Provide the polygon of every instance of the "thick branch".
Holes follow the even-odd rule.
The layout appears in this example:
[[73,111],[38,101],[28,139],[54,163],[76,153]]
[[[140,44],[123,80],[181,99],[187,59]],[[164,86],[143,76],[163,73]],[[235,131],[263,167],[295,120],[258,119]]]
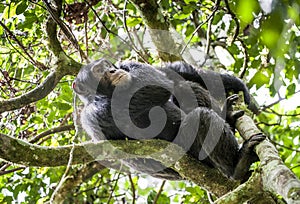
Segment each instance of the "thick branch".
[[[267,139],[256,146],[256,152],[261,162],[263,188],[275,194],[281,195],[285,200],[288,204],[300,203],[300,182],[297,178],[288,167],[286,167],[279,156],[277,150]],[[240,133],[245,139],[249,139],[251,137],[256,134],[261,134],[260,130],[256,126],[251,118],[246,115],[238,119],[237,123],[237,127]]]
[[[133,140],[127,141],[121,140],[123,141],[103,141],[96,143],[76,144],[73,155],[73,164],[81,164],[90,162],[95,160],[100,161],[127,159],[134,158],[151,158],[160,162],[167,166],[169,166],[177,171],[185,178],[190,180],[203,187],[218,196],[223,195],[234,188],[237,184],[237,183],[224,177],[218,170],[210,168],[201,164],[200,162],[186,155],[182,148],[166,141],[158,140],[149,140],[137,141]],[[72,146],[50,147],[44,147],[32,144],[26,142],[0,133],[0,158],[11,162],[28,166],[59,166],[68,164],[69,153],[71,150]],[[178,159],[178,155],[184,155],[177,161],[174,159]]]
[[248,181],[239,186],[235,189],[234,190],[215,201],[215,204],[230,204],[251,203],[266,203],[271,204],[275,203],[274,200],[269,192],[265,192],[263,188],[262,181],[261,177],[259,173],[255,173]]
[[74,61],[66,58],[65,60],[61,59],[61,61],[58,61],[57,68],[51,73],[47,76],[43,83],[42,83],[38,86],[32,90],[20,96],[6,100],[4,100],[0,101],[0,113],[7,111],[15,110],[24,107],[24,106],[36,101],[40,100],[45,97],[55,88],[57,84],[62,78],[64,76],[68,74],[73,74],[71,75],[78,73],[82,65],[81,64]]
[[139,10],[144,21],[148,27],[152,40],[156,47],[160,58],[164,61],[176,61],[182,59],[179,51],[183,48],[177,46],[169,30],[169,24],[166,19],[161,12],[158,4],[156,0],[130,0],[136,7]]
[[54,71],[47,76],[43,83],[38,86],[32,90],[20,96],[6,100],[0,101],[0,113],[7,111],[15,110],[23,107],[33,102],[40,100],[48,95],[56,86],[59,81],[66,75],[73,75],[77,74],[82,66],[83,65],[68,57],[64,52],[61,47],[60,43],[57,38],[56,33],[56,25],[52,19],[48,19],[46,30],[49,37],[49,48],[54,54],[57,58],[57,60]]
[[64,52],[59,41],[57,37],[57,25],[55,21],[50,17],[49,17],[46,23],[46,31],[48,38],[49,43],[48,45],[49,51],[50,49],[57,58],[60,54],[60,53],[64,53]]
[[6,100],[4,100],[0,101],[0,113],[17,109],[24,107],[24,106],[41,99],[48,95],[55,87],[56,85],[64,75],[56,72],[51,72],[53,73],[49,74],[45,81],[34,89],[18,97],[13,98]]

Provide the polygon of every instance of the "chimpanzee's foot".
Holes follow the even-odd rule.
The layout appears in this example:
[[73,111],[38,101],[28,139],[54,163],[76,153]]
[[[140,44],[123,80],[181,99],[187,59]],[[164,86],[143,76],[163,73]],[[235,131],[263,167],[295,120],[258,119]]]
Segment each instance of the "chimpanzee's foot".
[[266,136],[261,133],[258,134],[254,135],[249,139],[250,140],[245,141],[242,148],[245,153],[252,153],[255,146],[261,142],[261,141],[265,140]]
[[255,152],[254,151],[254,147],[266,138],[263,134],[260,133],[260,134],[253,135],[250,139],[244,142],[242,147],[240,150],[240,158],[236,166],[234,173],[232,177],[237,180],[245,181],[248,179],[251,174],[251,172],[249,172],[249,168],[253,162],[255,162],[259,160],[259,159]]

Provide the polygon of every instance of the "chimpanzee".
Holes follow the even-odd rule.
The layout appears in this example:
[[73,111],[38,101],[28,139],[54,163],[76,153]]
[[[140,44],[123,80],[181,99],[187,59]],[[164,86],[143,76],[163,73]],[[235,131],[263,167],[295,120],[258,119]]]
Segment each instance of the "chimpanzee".
[[[248,176],[248,171],[251,164],[258,159],[253,150],[254,146],[265,138],[261,135],[257,135],[244,142],[240,149],[232,129],[237,118],[243,115],[243,111],[232,112],[231,105],[237,100],[237,95],[232,95],[228,97],[223,108],[220,104],[220,96],[224,93],[243,91],[245,102],[250,103],[250,98],[247,88],[242,81],[233,76],[200,69],[196,69],[184,62],[171,63],[159,69],[146,64],[124,61],[117,66],[105,59],[99,59],[85,66],[81,69],[73,84],[73,89],[83,102],[84,106],[81,115],[82,128],[96,141],[101,140],[150,139],[152,138],[166,140],[177,144],[186,150],[188,154],[209,166],[216,168],[229,177],[237,180],[241,180]],[[180,175],[175,171],[164,166],[159,162],[149,159],[127,159],[122,161],[127,165],[137,170],[159,178],[172,179],[181,179]],[[220,116],[224,116],[227,122]]]

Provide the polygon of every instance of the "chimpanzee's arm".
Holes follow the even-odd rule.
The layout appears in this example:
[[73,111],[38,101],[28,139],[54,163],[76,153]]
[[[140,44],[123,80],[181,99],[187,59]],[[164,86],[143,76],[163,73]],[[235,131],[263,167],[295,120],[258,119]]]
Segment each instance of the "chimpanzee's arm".
[[244,83],[243,81],[236,77],[228,74],[222,74],[208,70],[200,69],[196,69],[192,66],[184,62],[175,62],[173,63],[167,64],[164,70],[168,76],[172,75],[172,74],[168,69],[175,71],[178,74],[186,80],[196,82],[206,89],[211,88],[215,88],[213,87],[207,87],[209,84],[209,86],[213,86],[215,84],[219,84],[217,80],[221,79],[224,86],[225,91],[228,97],[230,91],[234,91],[232,92],[237,93],[242,90],[244,94],[244,99],[245,103],[249,105],[251,100],[249,92],[247,87]]

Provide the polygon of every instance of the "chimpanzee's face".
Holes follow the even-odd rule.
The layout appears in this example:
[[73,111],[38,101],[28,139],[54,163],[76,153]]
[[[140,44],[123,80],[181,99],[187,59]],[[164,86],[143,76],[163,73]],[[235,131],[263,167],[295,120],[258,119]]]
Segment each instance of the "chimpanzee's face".
[[163,101],[167,100],[170,96],[174,85],[173,81],[169,80],[164,73],[149,65],[136,62],[123,62],[117,67],[107,60],[105,59],[100,59],[85,66],[81,69],[73,84],[73,88],[82,101],[86,104],[93,102],[96,96],[104,96],[111,98],[118,95],[118,100],[123,100],[122,97],[125,98],[130,95],[131,96],[138,94],[139,99],[143,98],[152,101],[154,100],[150,98],[155,98]]
[[112,63],[105,59],[100,59],[89,64],[82,68],[79,73],[77,77],[74,81],[72,87],[73,89],[83,102],[86,103],[92,100],[98,94],[102,94],[110,97],[115,87],[119,85],[124,87],[126,84],[130,84],[131,80],[131,74],[125,70],[120,69],[113,65]]

